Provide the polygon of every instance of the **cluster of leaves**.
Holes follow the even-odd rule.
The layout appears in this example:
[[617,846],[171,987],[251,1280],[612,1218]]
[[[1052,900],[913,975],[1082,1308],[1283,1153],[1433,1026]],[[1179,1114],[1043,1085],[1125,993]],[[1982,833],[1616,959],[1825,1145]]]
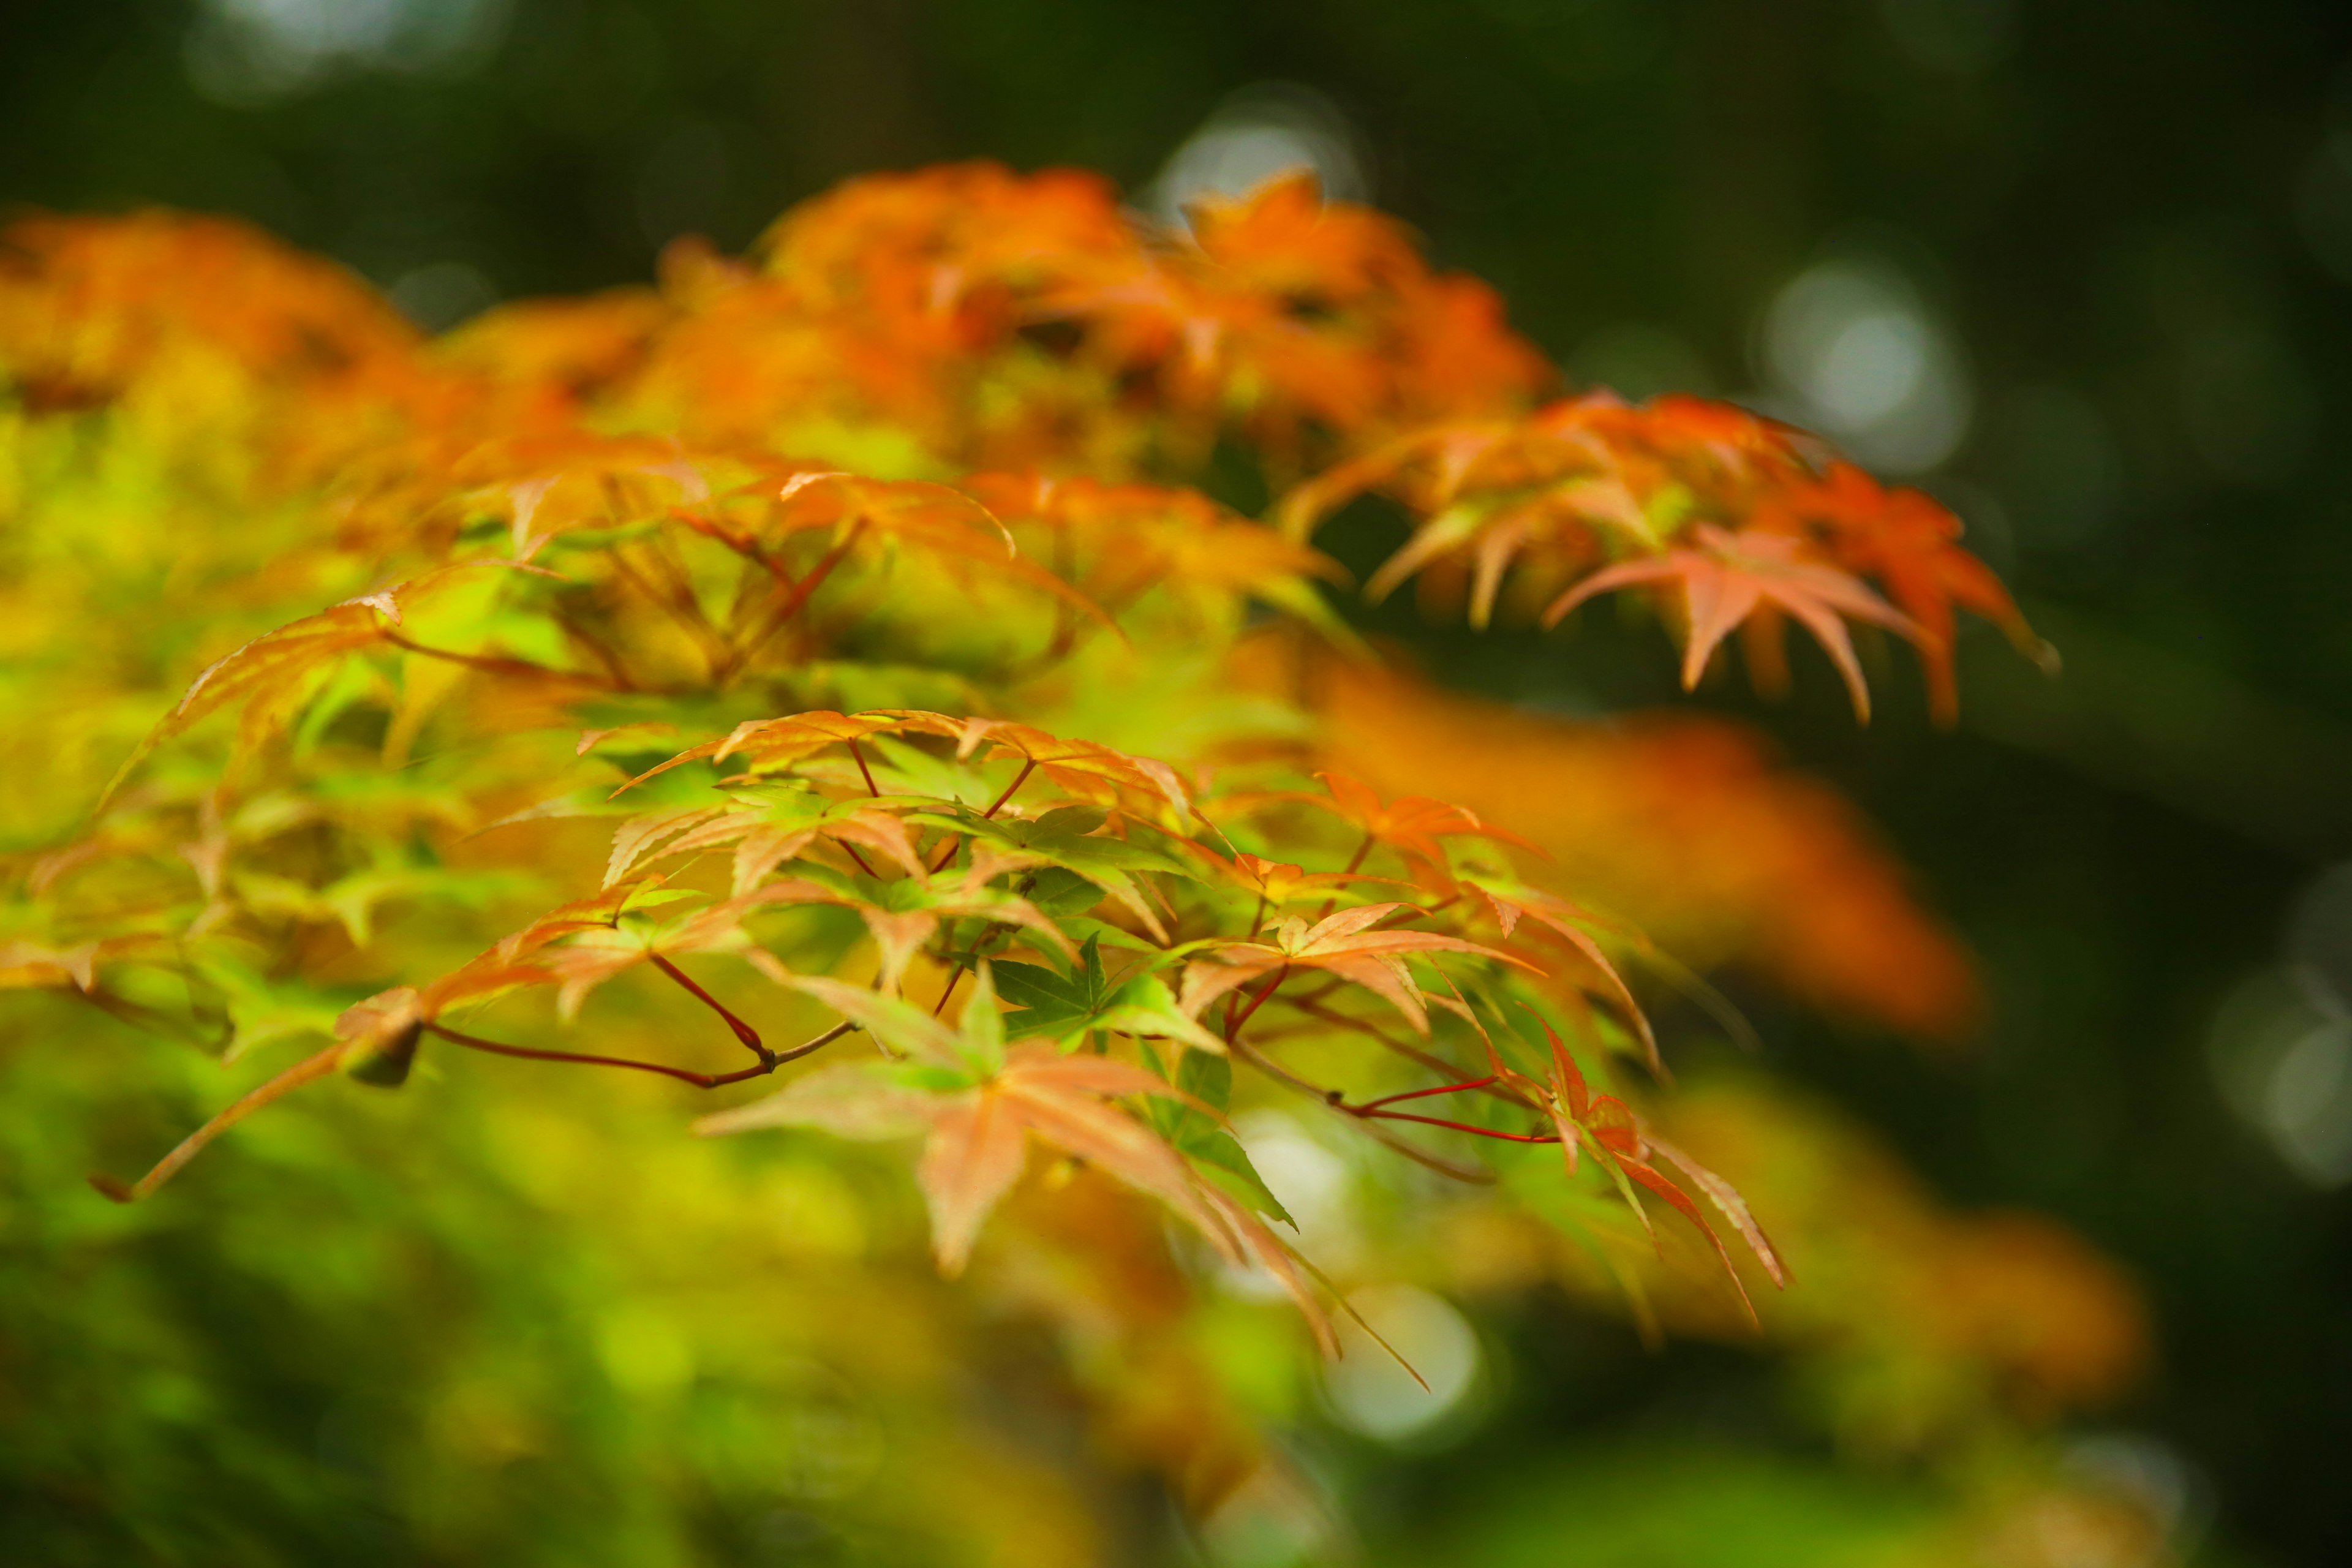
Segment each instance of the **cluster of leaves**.
[[[1736,628],[1759,682],[1781,680],[1780,625],[1793,617],[1829,650],[1866,713],[1849,621],[1909,638],[1948,709],[1955,605],[2032,637],[1948,513],[1738,407],[1682,397],[1632,407],[1601,392],[1539,405],[1555,378],[1475,280],[1432,272],[1399,225],[1286,178],[1167,232],[1140,224],[1092,176],[969,165],[857,180],[785,216],[740,262],[681,245],[656,289],[509,306],[425,343],[353,279],[229,224],[170,216],[27,219],[0,237],[0,521],[27,650],[6,666],[30,747],[115,763],[110,783],[54,761],[0,935],[0,984],[68,997],[237,1059],[308,1037],[311,1053],[238,1099],[117,1197],[144,1197],[252,1110],[331,1074],[396,1087],[429,1047],[636,1072],[713,1090],[827,1059],[703,1121],[704,1132],[793,1125],[878,1141],[917,1137],[938,1263],[959,1271],[1029,1163],[1113,1180],[1180,1219],[1208,1256],[1278,1282],[1328,1349],[1346,1286],[1319,1270],[1231,1125],[1237,1106],[1286,1096],[1438,1177],[1480,1186],[1546,1152],[1550,1183],[1616,1208],[1653,1241],[1658,1205],[1708,1245],[1743,1304],[1742,1266],[1780,1285],[1780,1258],[1737,1192],[1652,1125],[1661,1053],[1623,969],[1678,970],[1624,921],[1591,910],[1533,837],[1411,788],[1374,789],[1384,761],[1310,671],[1373,668],[1324,591],[1346,577],[1311,542],[1337,507],[1379,490],[1416,521],[1370,592],[1418,576],[1435,603],[1465,585],[1473,621],[1519,600],[1554,618],[1613,588],[1664,594],[1693,682]],[[604,997],[654,984],[676,1001],[642,1050],[598,1039]],[[1281,497],[1261,521],[1208,493],[1214,465],[1238,450]],[[1785,878],[1738,910],[1768,921]],[[769,1013],[811,1026],[779,1047]],[[1475,773],[1476,735],[1447,750]]]

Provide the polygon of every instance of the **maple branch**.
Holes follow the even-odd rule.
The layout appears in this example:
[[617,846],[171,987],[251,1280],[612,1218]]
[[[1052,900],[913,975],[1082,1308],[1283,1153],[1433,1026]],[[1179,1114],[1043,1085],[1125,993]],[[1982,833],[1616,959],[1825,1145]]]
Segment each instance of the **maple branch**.
[[755,1028],[728,1008],[665,956],[657,952],[648,952],[647,956],[654,965],[722,1017],[739,1040],[764,1063],[770,1061],[772,1055]]
[[[1314,995],[1301,996],[1286,996],[1285,1005],[1326,1023],[1360,1033],[1393,1052],[1433,1071],[1448,1076],[1462,1070],[1459,1065],[1395,1037],[1370,1021],[1342,1014],[1320,1005]],[[1488,1085],[1482,1092],[1522,1106],[1526,1102],[1507,1090]]]
[[[1359,1115],[1353,1118],[1365,1133],[1394,1152],[1441,1174],[1468,1184],[1493,1184],[1496,1179],[1492,1173],[1475,1167],[1461,1165],[1423,1149],[1379,1126],[1374,1119]],[[1341,1090],[1323,1089],[1297,1076],[1251,1046],[1235,1039],[1229,1049],[1270,1076],[1334,1109],[1347,1110]]]
[[879,874],[876,871],[854,845],[836,838],[830,841],[848,855],[866,876],[879,879]]
[[488,1053],[528,1059],[607,1066],[656,1073],[708,1089],[770,1074],[782,1065],[801,1058],[862,1026],[845,1019],[823,1033],[784,1052],[768,1052],[758,1065],[729,1073],[705,1074],[676,1067],[635,1059],[522,1047],[483,1039],[458,1032],[436,1022],[425,1024],[424,1028],[457,1045]]
[[1560,1142],[1558,1133],[1521,1134],[1500,1131],[1461,1122],[1405,1112],[1374,1110],[1365,1106],[1353,1106],[1335,1101],[1335,1108],[1359,1118],[1405,1121],[1444,1128],[1486,1138],[1530,1143]]
[[[970,951],[972,958],[956,957],[950,977],[933,1010],[933,1017],[940,1016],[964,973],[974,966],[982,948],[995,939],[991,934],[999,929],[998,922],[983,920],[973,939]],[[958,922],[950,921],[947,932],[951,940]]]
[[1228,1049],[1269,1076],[1327,1104],[1339,1104],[1343,1098],[1339,1090],[1324,1089],[1297,1075],[1253,1046],[1235,1038],[1228,1042]]
[[775,1064],[782,1065],[808,1056],[848,1034],[859,1030],[863,1026],[845,1019],[799,1045],[772,1055]]
[[1422,1089],[1382,1097],[1364,1103],[1356,1109],[1365,1111],[1371,1111],[1381,1107],[1405,1100],[1483,1088],[1497,1081],[1496,1076],[1491,1075],[1483,1079]]

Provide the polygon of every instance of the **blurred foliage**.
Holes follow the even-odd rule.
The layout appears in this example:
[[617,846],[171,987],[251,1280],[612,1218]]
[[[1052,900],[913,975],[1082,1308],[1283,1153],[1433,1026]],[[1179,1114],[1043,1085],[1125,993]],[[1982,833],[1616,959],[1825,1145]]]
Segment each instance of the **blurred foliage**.
[[[1717,685],[1700,702],[1768,721],[1797,759],[1862,802],[1984,961],[1989,1030],[1973,1052],[1921,1058],[1823,1028],[1738,973],[1724,977],[1782,1068],[1865,1113],[1959,1201],[2046,1207],[2086,1229],[2152,1288],[2158,1372],[2128,1412],[2210,1478],[2221,1533],[2285,1561],[2329,1561],[2347,1526],[2326,1458],[2347,1441],[2342,1207],[2252,1088],[2231,1121],[2204,1059],[2214,1009],[2247,975],[2315,963],[2278,934],[2298,888],[2348,845],[2347,658],[2332,602],[2347,563],[2335,444],[2347,258],[2342,19],[2323,7],[1952,4],[1325,7],[594,5],[426,6],[422,32],[330,31],[256,68],[251,18],[300,7],[26,7],[0,25],[0,195],[60,206],[162,202],[240,212],[356,265],[433,328],[501,297],[629,282],[682,229],[740,247],[783,205],[852,170],[970,153],[1100,166],[1134,191],[1239,88],[1283,79],[1328,95],[1368,188],[1511,295],[1516,323],[1575,374],[1629,390],[1805,390],[1766,327],[1784,285],[1823,266],[1888,268],[1964,358],[1974,417],[1929,477],[2070,660],[2055,686],[1963,640],[1963,732],[1933,736],[1899,685],[1872,733],[1855,738],[1822,669],[1800,667],[1795,702],[1769,715]],[[183,1542],[273,1529],[282,1555],[415,1560],[409,1482],[465,1446],[419,1433],[433,1311],[397,1312],[382,1404],[344,1411],[359,1306],[319,1307],[289,1257],[341,1258],[360,1231],[457,1244],[452,1224],[511,1240],[405,1276],[419,1302],[547,1289],[531,1370],[483,1375],[493,1391],[555,1377],[594,1409],[536,1405],[542,1429],[499,1474],[611,1478],[504,1526],[658,1561],[596,1510],[644,1491],[645,1453],[739,1454],[728,1421],[782,1420],[814,1374],[677,1376],[683,1308],[632,1373],[601,1301],[652,1292],[625,1226],[551,1227],[507,1167],[471,1174],[499,1140],[451,1115],[390,1147],[391,1101],[261,1118],[208,1157],[229,1207],[133,1219],[61,1199],[95,1149],[129,1166],[221,1090],[218,1078],[80,1012],[75,1068],[24,1066],[37,1014],[9,1023],[11,1070],[37,1071],[58,1110],[11,1126],[46,1150],[11,1154],[13,1269],[141,1295],[110,1313],[31,1285],[9,1290],[12,1487],[60,1559],[135,1517]],[[1498,1387],[1451,1450],[1401,1458],[1353,1439],[1299,1437],[1303,1460],[1375,1537],[1443,1525],[1449,1546],[1503,1554],[1613,1504],[1649,1560],[1671,1560],[1662,1521],[1702,1522],[1701,1496],[1880,1542],[1940,1528],[1917,1492],[1835,1475],[1749,1359],[1682,1342],[1658,1358],[1542,1300],[1481,1309]],[[232,552],[212,560],[215,497],[165,504],[131,445],[110,447],[73,508],[91,527],[12,537],[57,559],[5,632],[13,690],[88,722],[11,726],[10,842],[47,843],[68,830],[144,724],[96,700],[127,687],[161,695],[243,637],[367,584],[287,576],[241,595],[242,566],[301,536],[292,511],[242,510]],[[1571,658],[1515,628],[1459,637],[1394,602],[1367,618],[1444,681],[1581,721],[1668,698],[1654,628],[1585,625]],[[1846,931],[1916,954],[1957,952],[1831,795],[1742,735],[1679,717],[1612,766],[1701,752],[1708,778],[1780,778],[1745,807],[1791,847],[1841,832]],[[855,1489],[697,1457],[669,1523],[708,1556],[936,1556],[937,1540],[833,1500]],[[1768,889],[1723,882],[1679,932],[1630,878],[1650,861],[1600,834],[1578,870],[1696,963],[1738,960],[1812,1004],[1852,1005],[1877,972],[1824,937],[1793,967]],[[1071,1448],[1045,1436],[1045,1459],[986,1489],[1044,1540],[1134,1559],[1160,1531],[1153,1501],[1069,1473]],[[913,1215],[877,1166],[857,1277],[900,1280],[929,1321],[961,1311],[926,1278]],[[620,1115],[635,1086],[570,1085],[600,1147],[704,1156]],[[2201,1515],[2201,1482],[2089,1449],[2063,1464]],[[2216,1052],[2267,1073],[2335,1015],[2325,962],[2305,1035],[2215,1034]],[[992,1323],[1000,1398],[1055,1384],[1019,1331]],[[532,1245],[604,1257],[622,1286],[502,1266]],[[1594,1433],[1649,1435],[1544,1470],[1510,1471],[1505,1458]],[[1513,1515],[1475,1483],[1506,1473],[1520,1497],[1582,1484],[1593,1504]],[[110,619],[110,595],[203,596],[206,619]],[[80,1373],[106,1321],[157,1386]],[[646,1364],[686,1385],[781,1391],[721,1413],[665,1396]],[[402,1183],[362,1182],[344,1155],[377,1125]],[[110,1425],[68,1460],[45,1415],[71,1406]],[[435,1549],[456,1561],[528,1551],[449,1527]],[[1504,820],[1470,778],[1390,780],[1457,799]],[[1602,737],[1563,726],[1525,745],[1597,758]],[[922,1389],[899,1431],[961,1430]],[[299,1379],[270,1366],[308,1334],[319,1346]],[[1386,539],[1329,542],[1368,574]],[[131,1510],[103,1500],[136,1475],[155,1500]],[[229,1213],[273,1215],[231,1251]],[[442,1216],[374,1210],[404,1192]],[[973,1451],[1013,1454],[993,1424]]]

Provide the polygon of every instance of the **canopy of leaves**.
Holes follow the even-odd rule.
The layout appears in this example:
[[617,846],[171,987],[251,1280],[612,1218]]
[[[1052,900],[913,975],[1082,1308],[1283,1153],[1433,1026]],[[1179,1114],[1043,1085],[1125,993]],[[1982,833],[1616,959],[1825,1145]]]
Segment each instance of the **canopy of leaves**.
[[[779,1160],[861,1160],[806,1135],[907,1145],[940,1270],[1038,1279],[1087,1396],[1202,1509],[1275,1458],[1207,1351],[1148,1329],[1270,1284],[1323,1355],[1342,1348],[1366,1265],[1320,1258],[1236,1120],[1279,1107],[1393,1173],[1600,1250],[1637,1290],[1643,1251],[1703,1245],[1721,1299],[1757,1314],[1750,1282],[1788,1283],[1780,1253],[1739,1191],[1656,1131],[1668,1059],[1643,1003],[1659,978],[1712,997],[1669,947],[1705,962],[1760,952],[1783,979],[1932,1032],[1966,1012],[1966,968],[1854,830],[1759,770],[1625,735],[1571,756],[1472,708],[1403,689],[1345,624],[1342,572],[1309,542],[1331,511],[1372,491],[1403,507],[1413,532],[1367,588],[1454,574],[1479,624],[1507,603],[1558,616],[1619,588],[1655,595],[1684,637],[1686,685],[1736,629],[1763,673],[1790,617],[1830,651],[1866,714],[1852,622],[1912,640],[1946,705],[1955,605],[2031,635],[1940,507],[1869,479],[1800,434],[1716,402],[1569,397],[1481,283],[1431,269],[1400,225],[1287,177],[1165,229],[1137,219],[1092,175],[966,164],[856,180],[786,215],[740,259],[676,246],[655,289],[507,307],[425,343],[355,279],[236,226],[165,215],[24,218],[0,237],[0,604],[25,631],[1,669],[18,730],[47,754],[12,834],[0,982],[45,1021],[82,1007],[232,1064],[282,1055],[168,1152],[108,1196],[143,1200],[257,1111],[338,1075],[440,1114],[482,1085],[533,1105],[528,1073],[724,1094],[701,1132],[774,1131]],[[1238,450],[1278,500],[1261,520],[1209,493],[1216,461]],[[943,1310],[937,1286],[897,1279],[910,1321]],[[705,1204],[695,1233],[744,1245]]]

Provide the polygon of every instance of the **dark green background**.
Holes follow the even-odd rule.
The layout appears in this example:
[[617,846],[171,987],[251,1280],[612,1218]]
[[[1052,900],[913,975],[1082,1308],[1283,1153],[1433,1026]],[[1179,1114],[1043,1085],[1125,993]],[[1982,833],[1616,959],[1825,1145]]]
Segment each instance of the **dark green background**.
[[[2161,1321],[2162,1369],[2120,1420],[2174,1444],[2210,1483],[2221,1537],[2261,1561],[2318,1564],[2352,1557],[2352,1202],[2303,1183],[2224,1108],[2204,1060],[2208,1022],[2228,988],[2279,957],[2286,913],[2311,878],[2352,849],[2352,467],[2345,454],[2352,357],[2352,163],[2328,165],[2330,134],[2352,140],[2352,11],[2282,0],[1448,0],[1448,4],[910,0],[514,0],[482,48],[424,68],[352,59],[272,100],[223,104],[192,87],[189,5],[18,0],[0,19],[0,201],[88,208],[152,201],[244,213],[389,282],[459,261],[507,297],[643,279],[666,233],[692,226],[740,247],[779,208],[847,173],[961,155],[1096,165],[1134,188],[1235,88],[1286,79],[1326,93],[1361,133],[1375,199],[1420,226],[1437,257],[1496,280],[1526,331],[1563,361],[1591,365],[1602,330],[1632,321],[1672,331],[1712,391],[1750,386],[1753,324],[1776,288],[1845,236],[1896,251],[1966,343],[1985,418],[1942,477],[2009,520],[1985,543],[2072,660],[2065,681],[2046,689],[1997,646],[1970,646],[1963,729],[1937,733],[1902,679],[1859,736],[1819,665],[1791,708],[1761,712],[1795,756],[1853,790],[1987,958],[2000,1016],[1976,1055],[1943,1065],[1748,997],[1778,1059],[1885,1129],[1955,1202],[2042,1206],[2080,1226],[2147,1281]],[[1454,1480],[1548,1445],[1631,1430],[1744,1434],[1772,1420],[1761,1373],[1740,1356],[1687,1349],[1646,1361],[1527,1324],[1509,1403],[1469,1446],[1395,1477],[1392,1507],[1435,1518]],[[1675,700],[1662,647],[1591,647],[1579,661],[1529,637],[1433,637],[1402,613],[1383,616],[1453,679],[1554,706]],[[2088,401],[2113,432],[2116,483],[2097,527],[2057,528],[2031,426],[2001,435],[2005,395],[2055,384]],[[2253,468],[2201,458],[2197,420],[2271,399],[2292,417]],[[1727,688],[1698,700],[1759,712]],[[425,308],[471,303],[461,282]]]

